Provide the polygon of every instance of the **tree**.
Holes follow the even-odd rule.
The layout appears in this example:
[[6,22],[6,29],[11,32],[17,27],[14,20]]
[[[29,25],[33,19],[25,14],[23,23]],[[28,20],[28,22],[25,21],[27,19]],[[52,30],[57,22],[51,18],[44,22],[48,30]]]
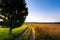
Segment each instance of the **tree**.
[[0,25],[2,25],[10,27],[10,29],[9,33],[11,33],[12,29],[20,26],[24,23],[25,19],[28,14],[28,8],[26,6],[25,0],[0,0],[0,19],[4,20],[2,21],[0,21]]

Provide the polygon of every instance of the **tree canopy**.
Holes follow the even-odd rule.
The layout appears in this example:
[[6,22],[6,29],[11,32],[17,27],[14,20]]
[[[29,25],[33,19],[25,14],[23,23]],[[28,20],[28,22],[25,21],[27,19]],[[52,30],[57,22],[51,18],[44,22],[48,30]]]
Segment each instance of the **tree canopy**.
[[9,26],[7,27],[13,28],[21,26],[24,22],[26,17],[28,14],[28,7],[27,9],[25,0],[0,0],[0,19],[4,20],[2,21],[0,21],[0,25]]

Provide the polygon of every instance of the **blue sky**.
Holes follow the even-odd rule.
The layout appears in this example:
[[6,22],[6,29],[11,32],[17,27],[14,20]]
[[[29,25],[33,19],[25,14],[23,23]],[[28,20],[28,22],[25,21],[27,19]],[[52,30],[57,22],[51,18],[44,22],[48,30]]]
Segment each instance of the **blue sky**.
[[28,15],[25,22],[60,22],[60,0],[26,0],[27,5],[29,14]]

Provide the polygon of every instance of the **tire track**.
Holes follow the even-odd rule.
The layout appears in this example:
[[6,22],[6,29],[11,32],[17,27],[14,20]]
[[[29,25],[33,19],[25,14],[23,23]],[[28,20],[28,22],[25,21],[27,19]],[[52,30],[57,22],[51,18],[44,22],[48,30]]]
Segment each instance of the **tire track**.
[[31,30],[30,40],[35,40],[35,32],[34,28],[31,27],[32,31]]
[[14,39],[17,40],[22,40],[23,36],[28,32],[29,28],[27,28],[21,35]]

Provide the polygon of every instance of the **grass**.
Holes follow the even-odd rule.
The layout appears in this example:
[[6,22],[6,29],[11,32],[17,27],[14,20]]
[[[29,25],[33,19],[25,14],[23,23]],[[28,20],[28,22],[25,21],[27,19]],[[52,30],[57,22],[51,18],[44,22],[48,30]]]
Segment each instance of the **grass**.
[[17,36],[23,32],[27,27],[28,26],[24,24],[24,25],[21,26],[21,27],[13,29],[12,32],[11,36],[10,34],[9,36],[9,28],[0,28],[0,40],[12,40]]

